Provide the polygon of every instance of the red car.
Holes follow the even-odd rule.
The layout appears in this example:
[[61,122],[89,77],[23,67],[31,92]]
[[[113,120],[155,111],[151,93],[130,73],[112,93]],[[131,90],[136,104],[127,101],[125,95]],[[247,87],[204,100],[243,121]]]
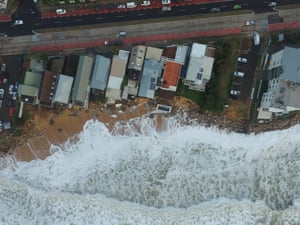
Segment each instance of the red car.
[[9,115],[10,117],[14,117],[14,108],[12,107],[10,107],[9,111]]

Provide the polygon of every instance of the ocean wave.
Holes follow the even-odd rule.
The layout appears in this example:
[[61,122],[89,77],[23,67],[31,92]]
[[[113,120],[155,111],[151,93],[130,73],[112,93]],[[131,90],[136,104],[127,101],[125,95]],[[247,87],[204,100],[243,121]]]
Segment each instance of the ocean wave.
[[[156,120],[145,117],[117,124],[111,133],[100,121],[88,121],[79,135],[76,143],[68,142],[63,146],[52,146],[53,154],[44,160],[36,160],[29,162],[9,162],[0,172],[0,182],[1,220],[6,221],[4,215],[13,209],[19,216],[20,221],[27,216],[28,221],[34,219],[37,224],[68,224],[72,224],[175,224],[241,224],[270,224],[282,221],[299,222],[299,207],[296,203],[299,198],[300,172],[300,140],[296,137],[300,130],[300,126],[295,126],[290,129],[259,134],[239,134],[201,126],[194,124],[182,125],[176,117],[162,119],[163,129],[158,132]],[[93,221],[87,223],[88,217]]]

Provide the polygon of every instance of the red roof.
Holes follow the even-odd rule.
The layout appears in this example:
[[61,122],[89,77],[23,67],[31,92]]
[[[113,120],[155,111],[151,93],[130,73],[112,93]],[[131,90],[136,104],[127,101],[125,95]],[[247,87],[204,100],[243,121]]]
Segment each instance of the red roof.
[[167,61],[165,65],[164,74],[163,72],[163,77],[162,88],[166,88],[167,89],[171,86],[177,87],[178,80],[180,75],[181,67],[181,65],[175,62],[173,62]]

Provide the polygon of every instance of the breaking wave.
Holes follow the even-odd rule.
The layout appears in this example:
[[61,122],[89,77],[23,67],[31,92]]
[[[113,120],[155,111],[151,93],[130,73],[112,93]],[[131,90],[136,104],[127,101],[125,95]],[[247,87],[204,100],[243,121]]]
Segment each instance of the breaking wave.
[[44,160],[36,160],[29,162],[17,162],[11,158],[4,158],[6,165],[0,172],[0,224],[203,224],[279,224],[286,222],[293,224],[300,224],[300,206],[299,202],[300,190],[300,141],[299,137],[300,125],[286,130],[276,131],[255,135],[238,134],[193,124],[183,126],[176,117],[160,120],[161,131],[156,130],[158,120],[146,117],[116,124],[111,133],[102,122],[88,120],[76,143],[68,142],[62,147],[52,145],[53,154]]

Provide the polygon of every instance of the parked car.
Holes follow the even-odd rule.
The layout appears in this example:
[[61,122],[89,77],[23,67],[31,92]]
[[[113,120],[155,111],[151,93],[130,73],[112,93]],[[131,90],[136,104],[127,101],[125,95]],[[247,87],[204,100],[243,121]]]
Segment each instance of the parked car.
[[14,86],[15,85],[11,84],[9,86],[9,94],[12,95],[14,90]]
[[244,63],[247,63],[247,58],[243,57],[238,57],[237,61],[238,59],[238,62]]
[[7,105],[8,109],[10,107],[12,107],[12,101],[13,100],[9,99],[7,101]]
[[234,10],[241,9],[241,4],[235,4],[233,7]]
[[126,8],[126,5],[124,4],[118,4],[117,8],[119,9],[123,9]]
[[213,8],[209,11],[214,12],[220,12],[222,10],[220,8],[216,7]]
[[2,63],[1,67],[1,71],[4,72],[6,71],[6,63]]
[[3,129],[3,123],[4,122],[0,121],[0,133]]
[[0,98],[3,99],[4,97],[5,90],[3,89],[4,88],[0,89]]
[[144,0],[141,4],[141,6],[147,6],[151,5],[151,2],[148,0]]
[[14,109],[15,108],[11,107],[9,109],[9,117],[14,117]]
[[14,86],[14,90],[17,91],[18,91],[19,83],[17,80]]
[[66,9],[60,8],[58,9],[56,9],[56,14],[61,15],[66,14]]
[[245,23],[246,26],[254,26],[255,24],[255,20],[247,20]]
[[17,92],[15,90],[12,95],[12,100],[17,100]]
[[239,77],[244,77],[245,73],[244,72],[236,71],[234,72],[234,76]]
[[4,122],[3,124],[3,128],[4,130],[11,129],[11,123],[9,122]]
[[162,0],[162,4],[165,5],[166,4],[170,4],[171,2],[171,0]]
[[242,93],[238,90],[236,90],[232,89],[230,92],[231,95],[234,96],[240,96],[241,94]]

